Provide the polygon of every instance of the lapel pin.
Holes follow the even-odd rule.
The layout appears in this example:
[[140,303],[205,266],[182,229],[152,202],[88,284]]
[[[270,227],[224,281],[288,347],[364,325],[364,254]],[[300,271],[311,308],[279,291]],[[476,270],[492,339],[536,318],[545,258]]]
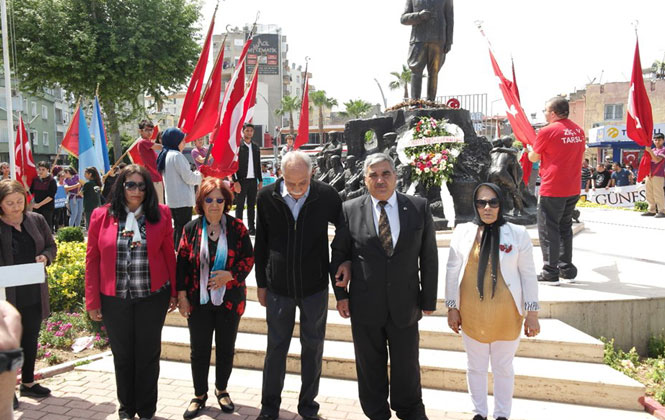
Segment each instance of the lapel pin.
[[407,207],[403,207],[403,210],[406,211],[407,209]]

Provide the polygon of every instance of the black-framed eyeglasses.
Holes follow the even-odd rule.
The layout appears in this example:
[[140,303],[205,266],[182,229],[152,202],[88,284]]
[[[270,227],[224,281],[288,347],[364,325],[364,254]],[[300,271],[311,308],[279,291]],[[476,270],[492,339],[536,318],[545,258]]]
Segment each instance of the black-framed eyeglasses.
[[216,200],[217,204],[222,204],[224,203],[224,199],[222,198],[218,198],[214,199],[210,197],[207,197],[203,200],[208,204],[212,204],[214,200],[215,202]]
[[477,208],[484,208],[489,204],[490,208],[498,208],[500,204],[499,200],[497,198],[493,198],[489,200],[477,199],[475,200],[475,204]]
[[154,129],[154,127],[146,127],[142,130],[145,131],[151,131],[151,133]]
[[123,183],[124,189],[130,191],[134,190],[138,188],[141,192],[145,192],[146,190],[146,186],[145,182],[140,182],[128,181]]

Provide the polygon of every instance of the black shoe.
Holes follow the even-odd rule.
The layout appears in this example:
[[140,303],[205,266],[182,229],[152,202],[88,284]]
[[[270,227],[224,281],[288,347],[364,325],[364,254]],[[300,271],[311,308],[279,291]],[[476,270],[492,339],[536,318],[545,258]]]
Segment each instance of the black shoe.
[[565,268],[567,269],[560,268],[559,271],[559,277],[563,279],[570,280],[572,280],[576,278],[578,273],[577,268],[571,265],[570,268]]
[[642,213],[641,216],[654,216],[657,214],[653,212],[644,212],[646,213]]
[[310,416],[302,416],[301,414],[302,419],[305,420],[321,420],[319,416],[318,415]]
[[277,420],[278,417],[276,416],[272,416],[265,414],[261,414],[255,419],[258,420]]
[[505,417],[499,417],[497,418],[495,419],[497,420],[509,420]]
[[192,404],[196,404],[195,408],[190,411],[189,406],[183,415],[183,419],[192,419],[198,416],[200,411],[204,408],[208,397],[207,394],[203,398],[199,399],[200,398],[193,398],[190,402],[190,407]]
[[22,397],[24,396],[31,397],[35,397],[39,398],[48,396],[51,392],[49,388],[44,387],[37,383],[29,387],[22,384],[20,386],[20,393]]
[[487,417],[484,417],[478,414],[476,414],[473,418],[472,420],[487,420]]
[[127,420],[134,419],[134,416],[132,415],[130,415],[124,412],[120,412],[122,413],[119,413],[119,419],[122,420]]
[[232,413],[235,411],[235,407],[230,397],[228,392],[217,393],[217,391],[215,391],[216,396],[221,409],[224,413]]
[[665,218],[665,213],[660,212],[656,214],[655,217],[656,218]]
[[537,275],[537,279],[539,283],[540,282],[544,284],[555,286],[559,286],[560,282],[558,277],[551,277],[549,278],[545,277],[542,273]]
[[16,410],[17,410],[19,406],[19,402],[17,397],[15,393],[13,399],[13,409]]

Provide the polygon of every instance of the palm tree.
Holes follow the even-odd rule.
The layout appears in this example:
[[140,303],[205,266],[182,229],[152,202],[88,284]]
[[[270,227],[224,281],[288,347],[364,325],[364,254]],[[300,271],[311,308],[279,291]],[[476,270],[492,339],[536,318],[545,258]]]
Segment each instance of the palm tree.
[[350,117],[356,119],[366,116],[364,115],[372,109],[372,105],[368,102],[361,99],[356,100],[350,100],[344,103],[346,110],[340,113],[342,115],[346,117]]
[[319,136],[321,144],[325,144],[323,125],[323,108],[331,108],[338,105],[337,99],[327,97],[324,89],[319,91],[315,91],[310,93],[310,99],[314,105],[318,107],[319,111]]
[[404,100],[408,99],[409,95],[408,90],[408,86],[411,82],[412,74],[411,70],[405,65],[403,65],[401,73],[399,72],[391,72],[390,74],[397,79],[392,81],[389,84],[389,89],[394,90],[401,88],[399,87],[404,87]]
[[290,134],[295,136],[293,112],[299,110],[301,102],[299,98],[295,96],[285,95],[281,101],[280,108],[275,110],[275,114],[280,117],[288,114],[289,120]]

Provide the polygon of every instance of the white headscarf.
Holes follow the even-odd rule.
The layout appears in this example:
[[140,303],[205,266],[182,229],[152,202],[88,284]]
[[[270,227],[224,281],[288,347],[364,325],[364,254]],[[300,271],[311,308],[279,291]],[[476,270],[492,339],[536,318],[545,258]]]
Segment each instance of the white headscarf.
[[142,239],[139,227],[137,220],[142,214],[142,204],[133,212],[130,211],[126,205],[125,210],[127,213],[127,218],[126,216],[124,231],[133,231],[132,244],[137,243],[141,243]]

